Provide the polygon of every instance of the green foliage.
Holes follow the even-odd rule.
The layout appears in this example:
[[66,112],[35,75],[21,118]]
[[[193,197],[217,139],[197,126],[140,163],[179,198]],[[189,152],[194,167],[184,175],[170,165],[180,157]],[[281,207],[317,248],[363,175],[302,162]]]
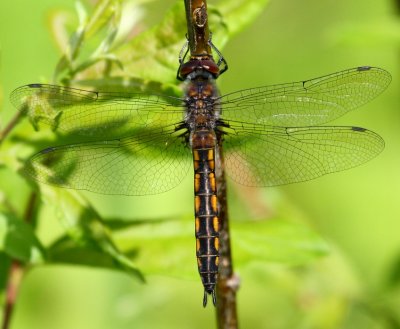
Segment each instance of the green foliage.
[[64,189],[56,189],[44,185],[41,190],[44,204],[52,208],[56,218],[61,220],[66,230],[66,234],[57,240],[48,247],[49,261],[53,263],[64,263],[85,265],[95,267],[118,269],[143,280],[142,275],[132,262],[122,253],[118,249],[113,242],[110,235],[101,218],[92,206],[76,191]]
[[32,226],[20,219],[8,213],[0,213],[0,251],[3,252],[11,258],[18,260],[25,263],[34,264],[42,264],[45,259],[45,250],[34,233]]
[[[183,219],[145,222],[126,222],[107,221],[108,225],[115,228],[115,240],[121,249],[129,253],[130,250],[136,250],[136,264],[147,274],[162,274],[182,278],[197,279],[198,275],[193,253],[195,242],[193,238],[193,227],[192,218]],[[302,265],[328,253],[328,248],[325,242],[316,234],[302,225],[283,220],[269,220],[232,222],[233,260],[235,268],[239,270],[254,262],[277,263],[292,265]]]
[[242,266],[252,262],[278,263],[290,265],[301,265],[309,262],[318,257],[327,255],[330,252],[328,246],[322,238],[303,224],[295,223],[281,219],[276,219],[272,220],[252,222],[241,222],[237,223],[233,226],[232,241],[234,241],[235,264]]
[[[179,94],[180,90],[177,86],[176,73],[178,64],[177,57],[185,41],[184,37],[186,28],[185,12],[183,1],[179,1],[167,11],[162,20],[152,28],[137,35],[118,32],[133,30],[136,26],[125,26],[136,22],[135,17],[131,17],[129,23],[123,17],[124,3],[120,1],[111,1],[107,0],[99,2],[89,20],[82,5],[78,5],[80,25],[73,33],[66,51],[58,63],[55,73],[55,79],[65,71],[66,73],[60,80],[68,84],[72,81],[81,85],[95,87],[101,90],[120,90],[157,91],[170,94]],[[222,1],[217,7],[210,6],[209,11],[210,31],[218,31],[213,36],[214,42],[222,49],[229,39],[241,31],[257,17],[268,2],[267,0],[250,1]],[[98,47],[87,50],[82,48],[101,36]],[[80,59],[79,54],[83,52],[89,53],[88,58]],[[140,3],[135,8],[139,11]],[[80,78],[75,80],[78,73]]]
[[[105,0],[97,2],[92,14],[89,18],[85,9],[81,3],[77,1],[77,11],[79,19],[79,25],[72,35],[64,54],[58,63],[55,72],[55,79],[64,71],[67,71],[67,78],[66,82],[80,72],[92,66],[101,60],[106,60],[113,61],[112,55],[108,53],[115,39],[118,29],[118,23],[120,18],[121,8],[121,1],[117,0]],[[98,47],[92,53],[89,58],[79,62],[78,59],[84,43],[92,38],[104,29],[107,29],[104,39]]]

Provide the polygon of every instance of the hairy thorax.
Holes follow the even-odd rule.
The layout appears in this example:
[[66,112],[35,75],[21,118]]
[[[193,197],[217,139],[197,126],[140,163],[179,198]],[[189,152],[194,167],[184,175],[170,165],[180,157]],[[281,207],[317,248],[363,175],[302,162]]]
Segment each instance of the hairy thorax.
[[204,78],[195,80],[195,81],[188,79],[186,83],[186,108],[185,121],[187,124],[190,131],[206,129],[207,130],[215,128],[219,115],[219,113],[216,104],[217,93],[213,78],[208,74],[204,74]]

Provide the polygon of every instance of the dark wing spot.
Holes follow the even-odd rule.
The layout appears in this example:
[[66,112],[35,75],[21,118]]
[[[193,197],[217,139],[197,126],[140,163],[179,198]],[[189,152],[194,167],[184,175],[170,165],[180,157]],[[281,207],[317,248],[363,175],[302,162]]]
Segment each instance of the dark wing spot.
[[33,84],[29,84],[27,85],[31,88],[41,88],[42,86],[43,85],[39,83],[35,83]]
[[352,129],[353,131],[364,132],[366,131],[366,129],[361,127],[357,127],[353,126]]
[[53,147],[49,147],[40,151],[41,154],[46,154],[51,152],[55,150],[55,148]]
[[373,67],[367,66],[360,66],[362,67],[358,67],[357,70],[360,71],[367,71],[371,69]]

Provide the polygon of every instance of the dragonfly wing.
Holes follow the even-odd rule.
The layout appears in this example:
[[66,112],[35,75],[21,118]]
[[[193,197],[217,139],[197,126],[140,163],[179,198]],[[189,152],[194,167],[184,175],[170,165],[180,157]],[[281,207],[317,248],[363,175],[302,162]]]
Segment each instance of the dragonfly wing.
[[183,104],[180,98],[139,93],[119,93],[90,91],[54,85],[38,84],[31,84],[20,87],[13,91],[10,98],[14,106],[21,111],[26,111],[35,124],[42,122],[65,134],[71,134],[95,138],[116,138],[129,136],[132,129],[145,126],[164,126],[182,121],[183,117],[182,110]]
[[296,127],[322,124],[333,120],[354,109],[370,101],[382,92],[389,84],[391,80],[390,74],[383,69],[372,67],[358,67],[309,80],[284,84],[267,86],[243,90],[222,96],[217,101],[217,106],[221,108],[223,120],[230,121],[239,121],[266,125]]
[[169,129],[165,128],[161,131],[155,131],[147,135],[143,134],[134,135],[127,138],[69,145],[57,147],[51,147],[41,151],[28,160],[25,168],[27,173],[38,181],[52,185],[63,187],[90,191],[103,194],[136,195],[145,195],[161,193],[171,189],[179,184],[185,176],[191,163],[190,151],[184,144],[182,138],[176,135],[173,128]]
[[380,136],[371,131],[356,127],[287,127],[270,127],[256,126],[245,128],[238,126],[234,134],[225,135],[224,144],[227,174],[235,181],[246,186],[270,186],[286,184],[310,180],[326,174],[344,170],[357,166],[368,161],[380,153],[384,147],[384,141]]

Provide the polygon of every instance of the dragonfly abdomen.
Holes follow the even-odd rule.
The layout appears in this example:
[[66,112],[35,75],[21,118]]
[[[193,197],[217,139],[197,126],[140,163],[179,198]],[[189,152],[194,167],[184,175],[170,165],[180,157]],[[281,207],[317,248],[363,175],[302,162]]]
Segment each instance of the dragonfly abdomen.
[[199,271],[205,291],[204,296],[203,305],[206,306],[208,293],[212,295],[214,305],[216,301],[215,292],[215,287],[217,279],[219,258],[219,222],[218,211],[217,190],[215,172],[215,132],[205,129],[194,132],[192,136],[192,142],[194,166],[195,219],[196,253]]

